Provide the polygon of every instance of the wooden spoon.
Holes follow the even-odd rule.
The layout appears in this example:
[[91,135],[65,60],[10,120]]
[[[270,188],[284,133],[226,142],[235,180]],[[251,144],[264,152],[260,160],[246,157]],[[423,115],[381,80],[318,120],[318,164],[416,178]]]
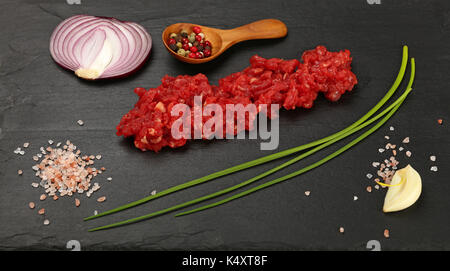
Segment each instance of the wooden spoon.
[[[198,64],[208,62],[216,58],[233,45],[243,41],[257,39],[267,39],[280,38],[287,35],[287,28],[285,24],[279,20],[273,19],[265,19],[232,29],[223,30],[189,23],[179,23],[168,26],[162,33],[162,40],[167,50],[177,59],[181,61],[193,64]],[[210,57],[199,59],[195,59],[178,55],[177,53],[170,49],[167,42],[171,33],[178,33],[182,30],[186,30],[190,34],[194,26],[199,26],[206,37],[206,40],[210,41],[212,49]]]

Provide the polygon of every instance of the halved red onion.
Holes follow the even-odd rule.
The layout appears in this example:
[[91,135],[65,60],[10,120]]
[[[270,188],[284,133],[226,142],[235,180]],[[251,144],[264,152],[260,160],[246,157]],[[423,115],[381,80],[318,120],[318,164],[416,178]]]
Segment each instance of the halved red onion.
[[81,15],[77,15],[69,18],[60,23],[55,29],[50,39],[50,52],[54,60],[62,67],[74,71],[76,75],[82,78],[92,80],[96,79],[118,77],[127,75],[140,68],[149,55],[152,45],[152,41],[151,37],[141,25],[131,22],[123,22],[114,18],[109,18]]

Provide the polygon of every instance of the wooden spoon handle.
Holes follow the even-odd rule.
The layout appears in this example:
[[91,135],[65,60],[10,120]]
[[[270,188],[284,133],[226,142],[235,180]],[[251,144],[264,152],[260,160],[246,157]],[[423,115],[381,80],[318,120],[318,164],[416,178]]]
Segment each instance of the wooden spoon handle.
[[264,19],[245,25],[232,29],[222,31],[222,41],[226,47],[228,47],[239,42],[247,40],[260,39],[268,39],[279,38],[283,37],[287,35],[287,28],[285,24],[279,20],[275,19]]

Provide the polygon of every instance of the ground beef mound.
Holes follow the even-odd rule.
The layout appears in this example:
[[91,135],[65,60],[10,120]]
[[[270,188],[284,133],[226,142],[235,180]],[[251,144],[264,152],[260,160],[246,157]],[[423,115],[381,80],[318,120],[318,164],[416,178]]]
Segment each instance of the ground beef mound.
[[[133,109],[123,116],[117,128],[117,135],[128,137],[133,136],[136,147],[144,151],[148,150],[157,151],[166,146],[174,148],[185,145],[188,139],[184,137],[176,139],[171,136],[171,125],[180,117],[169,114],[175,104],[186,104],[192,109],[194,105],[194,96],[201,96],[203,105],[214,104],[222,107],[225,115],[225,104],[255,104],[259,111],[259,105],[264,104],[270,105],[278,104],[288,110],[299,108],[311,108],[320,91],[329,100],[335,102],[347,91],[351,91],[357,82],[357,78],[351,70],[352,59],[348,50],[337,52],[330,52],[323,46],[318,46],[314,49],[304,52],[302,56],[302,63],[296,59],[286,60],[276,58],[268,59],[256,55],[250,58],[250,66],[241,71],[220,79],[218,86],[211,85],[205,75],[199,74],[192,76],[185,75],[176,77],[164,76],[161,85],[155,88],[137,88],[133,91],[140,97]],[[253,129],[252,123],[258,112],[247,114],[244,126],[235,125],[229,130],[236,134],[244,129],[249,130]],[[203,129],[194,125],[193,116],[195,110],[191,110],[191,138],[194,138],[194,132]],[[225,137],[226,129],[224,120],[221,136]],[[203,124],[211,117],[202,117]],[[215,134],[203,135],[206,140]],[[214,126],[214,133],[221,131]]]

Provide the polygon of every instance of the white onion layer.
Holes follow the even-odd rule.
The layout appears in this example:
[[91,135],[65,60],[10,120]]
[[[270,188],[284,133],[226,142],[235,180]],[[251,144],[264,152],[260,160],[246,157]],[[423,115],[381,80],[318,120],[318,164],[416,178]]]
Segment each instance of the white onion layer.
[[142,26],[132,22],[123,22],[113,18],[104,18],[92,16],[78,15],[69,18],[60,23],[55,29],[50,40],[50,51],[53,58],[58,64],[67,69],[73,70],[78,77],[92,80],[96,79],[116,77],[128,74],[139,68],[149,55],[152,44],[151,36],[145,30]]

